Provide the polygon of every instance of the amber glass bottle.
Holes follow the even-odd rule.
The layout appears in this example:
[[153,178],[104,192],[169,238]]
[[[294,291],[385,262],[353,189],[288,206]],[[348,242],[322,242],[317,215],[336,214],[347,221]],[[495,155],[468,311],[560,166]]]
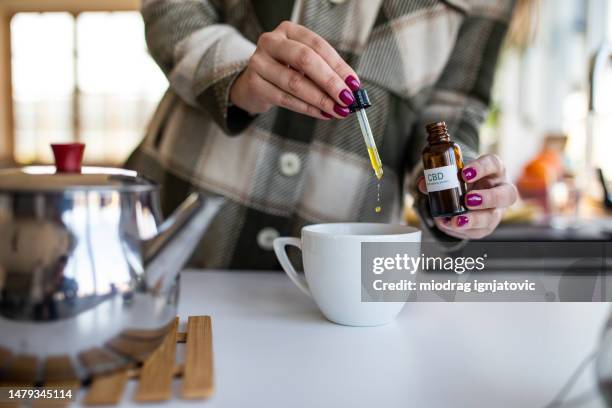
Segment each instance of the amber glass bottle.
[[463,164],[460,147],[450,140],[445,122],[437,122],[426,125],[428,143],[422,153],[425,180],[427,188],[431,213],[432,217],[453,216],[467,212],[464,202],[466,187],[461,175]]

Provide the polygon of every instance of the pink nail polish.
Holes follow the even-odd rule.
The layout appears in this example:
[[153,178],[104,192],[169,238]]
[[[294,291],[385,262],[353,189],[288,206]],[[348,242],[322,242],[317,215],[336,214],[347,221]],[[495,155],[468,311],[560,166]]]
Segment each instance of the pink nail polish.
[[347,90],[345,89],[341,91],[339,95],[339,98],[342,102],[348,106],[348,105],[352,105],[354,102],[355,101],[353,95]]
[[465,179],[469,181],[476,177],[477,173],[475,169],[471,167],[470,167],[463,169],[463,175]]
[[353,91],[355,91],[359,89],[360,88],[360,84],[359,80],[352,75],[349,75],[345,80],[345,82],[349,88]]
[[470,219],[466,216],[462,215],[457,218],[457,226],[459,227],[463,227],[468,224],[469,220]]
[[320,112],[322,116],[329,119],[334,117],[330,114],[322,110]]
[[349,115],[350,111],[347,107],[343,107],[339,105],[335,104],[333,109],[335,113],[342,117],[346,117]]
[[483,200],[482,196],[478,194],[468,194],[466,197],[466,201],[467,205],[472,206],[479,206],[482,204]]

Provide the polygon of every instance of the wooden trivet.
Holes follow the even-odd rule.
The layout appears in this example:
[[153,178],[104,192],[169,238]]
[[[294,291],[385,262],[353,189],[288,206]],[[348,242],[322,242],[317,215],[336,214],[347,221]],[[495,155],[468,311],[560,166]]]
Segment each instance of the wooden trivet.
[[[182,379],[180,399],[203,399],[211,396],[214,391],[212,343],[212,326],[210,316],[189,316],[186,326],[186,332],[178,332],[179,321],[178,317],[171,323],[170,328],[160,344],[159,340],[167,328],[156,331],[128,331],[107,343],[104,348],[91,349],[79,355],[79,359],[87,366],[109,368],[105,374],[94,375],[83,402],[87,406],[106,405],[117,405],[122,399],[125,385],[129,379],[137,379],[138,383],[133,399],[138,402],[155,402],[166,401],[172,398],[172,383],[175,376]],[[68,356],[46,358],[43,368],[44,386],[78,390],[80,385]],[[35,384],[37,360],[34,356],[16,356],[11,360],[8,371],[14,380],[9,382],[0,380],[0,386]],[[186,343],[185,352],[185,363],[177,365],[175,361],[177,343]],[[125,366],[117,358],[117,354],[109,352],[107,348],[140,364],[132,364],[129,368],[111,369],[116,366]],[[9,361],[10,355],[4,350],[0,349],[0,366],[3,360]],[[65,402],[54,406],[67,406],[69,402]]]
[[[137,378],[139,382],[134,397],[137,402],[156,402],[169,400],[172,396],[172,381],[174,377],[182,377],[181,398],[186,399],[198,399],[210,397],[214,392],[211,318],[207,316],[189,316],[185,333],[178,332],[178,318],[173,322],[172,327],[161,344],[144,362],[141,368],[118,371],[112,374],[95,377],[87,394],[84,401],[84,405],[114,405],[121,401],[124,388],[128,378]],[[176,343],[186,343],[185,358],[185,364],[176,366],[175,362]]]

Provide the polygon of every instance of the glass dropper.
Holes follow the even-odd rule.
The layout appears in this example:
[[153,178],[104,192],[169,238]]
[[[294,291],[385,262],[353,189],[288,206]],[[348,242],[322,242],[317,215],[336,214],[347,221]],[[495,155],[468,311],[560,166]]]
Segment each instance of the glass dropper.
[[367,93],[364,89],[359,89],[353,93],[355,97],[355,103],[350,106],[350,110],[356,113],[361,130],[367,149],[371,164],[377,179],[381,179],[383,175],[383,169],[382,164],[375,142],[369,123],[365,110],[371,106]]

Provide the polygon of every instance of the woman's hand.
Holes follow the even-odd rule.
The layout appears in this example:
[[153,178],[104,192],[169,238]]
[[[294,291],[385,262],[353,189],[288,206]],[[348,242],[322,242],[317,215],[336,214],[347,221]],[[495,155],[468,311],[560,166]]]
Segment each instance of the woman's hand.
[[251,56],[247,67],[237,78],[230,90],[230,101],[235,105],[253,114],[266,112],[273,106],[279,106],[320,119],[341,118],[348,116],[349,112],[348,106],[355,102],[351,90],[359,89],[360,84],[355,73],[343,60],[330,44],[325,41],[322,37],[302,26],[285,21],[273,31],[262,34],[258,39],[256,52]]
[[[501,221],[503,209],[513,204],[519,197],[515,186],[507,182],[504,165],[497,155],[484,155],[468,164],[462,171],[462,175],[468,186],[468,192],[464,201],[470,211],[462,215],[451,217],[442,217],[434,219],[437,227],[442,231],[451,236],[463,239],[478,239],[490,235]],[[418,183],[419,191],[427,193],[424,177],[420,177]]]

